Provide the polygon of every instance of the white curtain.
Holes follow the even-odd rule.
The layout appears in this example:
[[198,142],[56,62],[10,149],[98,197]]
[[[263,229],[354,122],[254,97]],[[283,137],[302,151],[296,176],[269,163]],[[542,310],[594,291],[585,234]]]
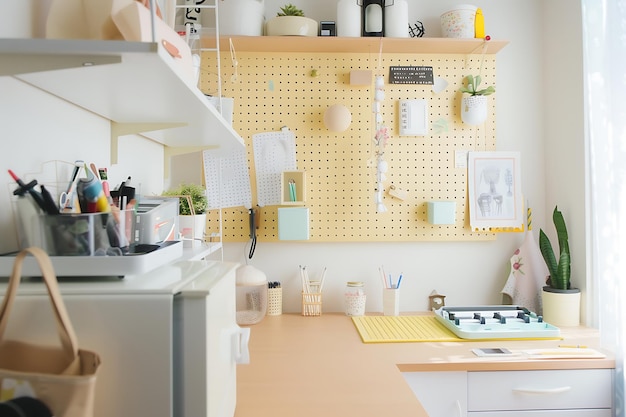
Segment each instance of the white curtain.
[[598,321],[603,347],[617,353],[615,386],[615,416],[624,417],[625,379],[623,363],[626,352],[624,341],[626,334],[626,135],[626,0],[582,0],[583,34],[588,141],[591,227],[591,274],[597,296],[595,303],[598,307]]

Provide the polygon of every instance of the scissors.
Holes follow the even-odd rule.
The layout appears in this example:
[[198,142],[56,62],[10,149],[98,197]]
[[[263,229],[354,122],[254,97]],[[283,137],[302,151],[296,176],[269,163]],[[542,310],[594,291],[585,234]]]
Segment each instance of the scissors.
[[59,199],[59,206],[62,211],[69,212],[67,211],[74,212],[74,207],[75,195],[77,184],[79,179],[78,175],[82,166],[84,166],[84,162],[78,159],[75,163],[70,182],[69,182],[67,190],[61,193]]

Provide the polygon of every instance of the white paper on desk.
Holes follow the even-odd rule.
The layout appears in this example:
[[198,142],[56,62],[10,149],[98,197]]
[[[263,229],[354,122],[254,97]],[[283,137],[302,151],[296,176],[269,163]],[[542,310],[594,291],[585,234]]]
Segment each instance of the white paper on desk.
[[257,134],[253,135],[253,143],[256,175],[257,191],[257,204],[262,207],[269,205],[279,205],[281,202],[281,175],[283,171],[297,170],[296,158],[295,135],[290,131],[285,129],[278,132],[270,132]]
[[249,210],[252,206],[251,201],[251,192],[250,179],[247,161],[247,156],[245,148],[241,147],[232,151],[229,155],[223,156],[218,156],[210,150],[203,151],[203,159],[205,180],[207,195],[209,209],[216,209],[242,206]]

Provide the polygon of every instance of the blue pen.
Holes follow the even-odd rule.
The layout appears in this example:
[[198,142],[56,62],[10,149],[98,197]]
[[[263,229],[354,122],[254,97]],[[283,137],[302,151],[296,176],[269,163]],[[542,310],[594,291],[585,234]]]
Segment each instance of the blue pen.
[[396,288],[400,288],[400,285],[402,280],[403,274],[400,274],[397,284]]

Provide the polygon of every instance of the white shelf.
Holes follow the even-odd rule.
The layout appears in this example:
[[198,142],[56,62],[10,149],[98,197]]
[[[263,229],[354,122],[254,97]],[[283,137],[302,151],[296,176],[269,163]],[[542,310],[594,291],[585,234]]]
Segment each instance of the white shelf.
[[[75,40],[30,39],[0,39],[0,76],[12,76],[112,121],[113,141],[119,136],[134,133],[140,133],[152,140],[170,147],[185,147],[189,146],[218,147],[223,153],[243,144],[243,140],[207,101],[204,95],[191,80],[186,79],[175,61],[160,44],[139,42]],[[113,142],[112,149],[117,147]]]

